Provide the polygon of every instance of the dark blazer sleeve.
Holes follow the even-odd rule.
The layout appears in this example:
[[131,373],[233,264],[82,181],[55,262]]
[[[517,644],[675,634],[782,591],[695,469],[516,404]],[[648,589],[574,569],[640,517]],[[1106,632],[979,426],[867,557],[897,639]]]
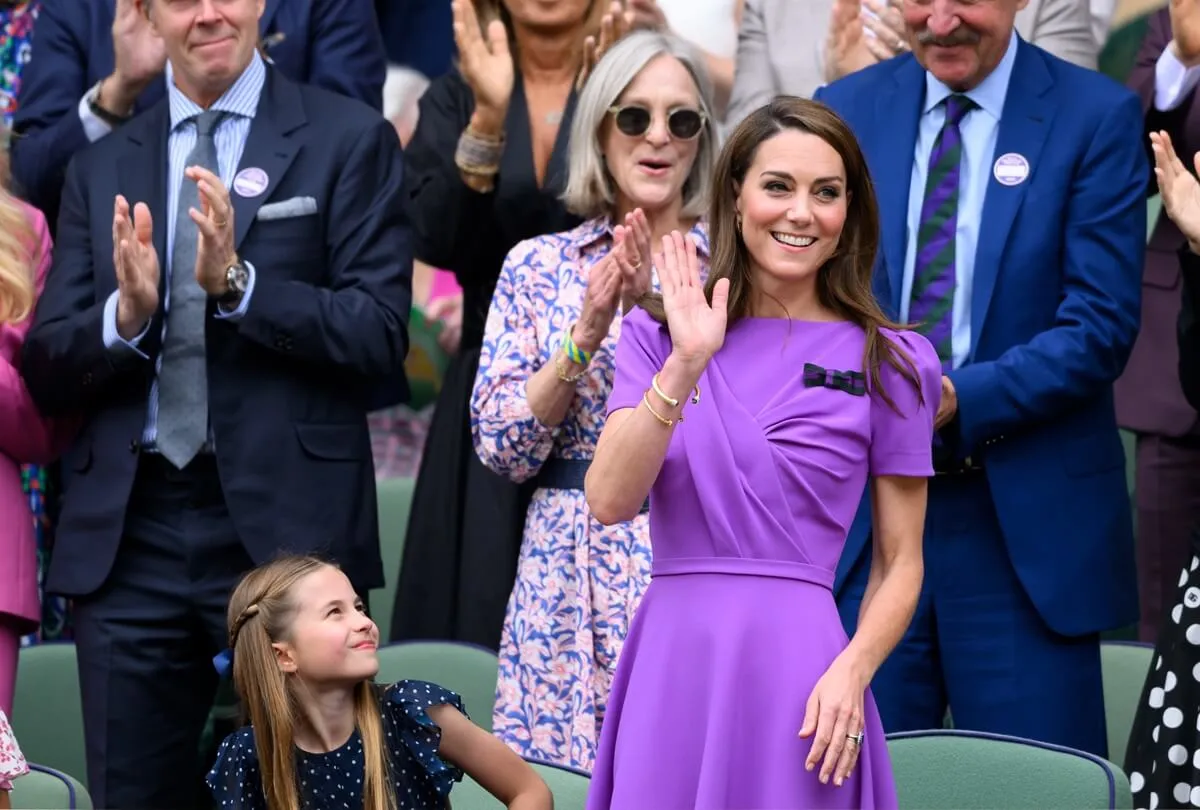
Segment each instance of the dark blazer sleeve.
[[33,51],[34,56],[24,68],[19,106],[14,118],[11,165],[16,189],[28,202],[51,216],[57,210],[66,167],[74,154],[89,144],[81,122],[75,111],[81,98],[88,89],[86,43],[79,39],[71,19],[81,20],[84,12],[67,8],[77,3],[66,0],[44,0],[37,22]]
[[313,24],[309,32],[309,62],[311,66],[309,83],[362,101],[378,111],[383,109],[383,87],[386,76],[387,63],[383,40],[371,0],[314,0],[311,19]]
[[342,168],[332,192],[327,236],[329,265],[327,287],[286,279],[256,268],[255,289],[244,318],[239,321],[239,334],[268,348],[314,362],[332,364],[372,378],[389,378],[402,373],[408,347],[407,323],[411,305],[412,258],[409,229],[402,200],[403,163],[395,128],[378,116],[368,120],[349,149],[334,157]]
[[1182,276],[1182,305],[1178,321],[1179,373],[1182,390],[1189,404],[1200,411],[1200,258],[1185,246],[1180,252]]
[[[108,389],[113,378],[130,371],[145,372],[150,361],[134,353],[115,363],[103,343],[102,321],[104,300],[97,300],[86,190],[89,162],[72,159],[68,169],[63,194],[56,248],[43,293],[38,300],[33,323],[23,348],[22,369],[30,395],[46,416],[62,416],[85,411]],[[150,328],[162,322],[156,318]]]
[[[462,180],[454,159],[459,137],[470,121],[474,105],[473,94],[455,70],[434,81],[420,99],[418,126],[406,150],[406,204],[415,232],[415,257],[433,266],[454,271],[461,284],[494,283],[496,266],[484,260],[483,249],[499,242],[494,216],[495,192],[479,193],[468,187]],[[481,273],[488,277],[472,278]]]

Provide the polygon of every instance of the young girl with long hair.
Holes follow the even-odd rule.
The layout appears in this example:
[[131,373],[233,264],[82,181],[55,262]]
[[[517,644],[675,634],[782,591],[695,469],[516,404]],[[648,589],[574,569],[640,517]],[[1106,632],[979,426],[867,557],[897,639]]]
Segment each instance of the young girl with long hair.
[[234,682],[252,723],[225,739],[207,781],[220,807],[247,810],[320,810],[339,806],[367,810],[413,810],[448,806],[447,793],[465,772],[512,810],[551,810],[550,791],[529,765],[466,717],[459,696],[433,684],[406,680],[388,686],[376,685],[378,631],[347,578],[336,566],[310,556],[288,556],[255,569],[245,576],[230,599],[228,623]]

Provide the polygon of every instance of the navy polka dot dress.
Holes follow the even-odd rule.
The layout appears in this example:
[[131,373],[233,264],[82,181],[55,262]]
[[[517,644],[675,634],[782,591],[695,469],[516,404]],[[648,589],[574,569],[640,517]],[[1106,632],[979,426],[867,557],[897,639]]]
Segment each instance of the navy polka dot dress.
[[[433,706],[448,704],[463,712],[462,700],[455,694],[433,684],[419,681],[402,681],[379,690],[385,736],[393,778],[398,810],[424,810],[443,807],[454,783],[462,778],[461,770],[443,761],[438,754],[441,732],[426,712]],[[304,810],[360,810],[363,806],[364,760],[361,736],[356,730],[342,747],[328,753],[314,754],[297,750],[297,773]],[[216,762],[206,779],[221,810],[268,810],[263,792],[252,728],[248,726],[229,736],[221,745]]]

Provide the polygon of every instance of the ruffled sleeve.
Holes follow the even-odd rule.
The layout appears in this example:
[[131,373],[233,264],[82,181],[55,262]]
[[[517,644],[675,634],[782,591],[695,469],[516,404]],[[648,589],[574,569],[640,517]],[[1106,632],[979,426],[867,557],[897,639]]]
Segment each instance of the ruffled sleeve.
[[12,791],[12,780],[27,773],[29,769],[20,749],[4,712],[0,709],[0,791]]
[[872,393],[871,414],[870,473],[875,476],[929,477],[933,475],[932,448],[934,430],[933,426],[941,395],[941,365],[933,346],[926,338],[912,331],[894,332],[885,329],[883,336],[905,355],[915,368],[920,390],[885,360],[880,369],[880,382],[895,406],[890,405],[876,392]]
[[449,705],[466,715],[461,698],[456,694],[431,683],[412,680],[404,680],[387,687],[382,698],[383,713],[388,725],[389,742],[394,766],[399,761],[408,760],[414,762],[430,791],[443,798],[449,795],[454,783],[463,780],[463,771],[442,759],[438,753],[441,741],[441,730],[428,715],[428,709],[441,705]]
[[267,810],[263,792],[252,728],[246,727],[227,737],[221,745],[215,763],[206,780],[219,810]]

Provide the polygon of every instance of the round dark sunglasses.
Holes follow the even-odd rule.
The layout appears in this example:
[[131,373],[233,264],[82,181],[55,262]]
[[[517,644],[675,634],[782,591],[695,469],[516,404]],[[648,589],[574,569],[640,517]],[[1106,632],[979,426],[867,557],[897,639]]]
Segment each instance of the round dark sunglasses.
[[[614,120],[618,130],[627,136],[634,137],[643,136],[651,126],[653,115],[652,111],[645,107],[636,105],[610,107],[608,111],[614,115]],[[667,128],[671,136],[680,140],[690,140],[698,137],[704,127],[705,117],[703,112],[688,108],[677,108],[669,112],[667,118]]]

